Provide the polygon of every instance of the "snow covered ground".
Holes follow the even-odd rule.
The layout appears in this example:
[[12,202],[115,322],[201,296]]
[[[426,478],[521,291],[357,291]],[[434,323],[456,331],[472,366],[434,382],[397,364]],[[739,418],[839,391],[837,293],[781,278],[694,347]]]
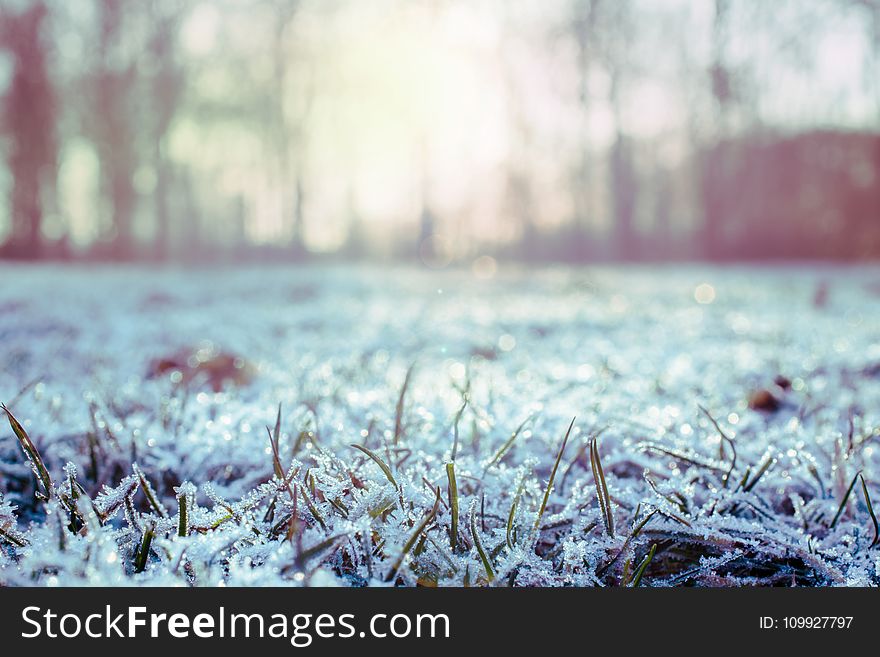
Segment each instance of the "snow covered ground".
[[[0,278],[0,397],[28,434],[53,482],[44,490],[5,418],[0,433],[0,584],[421,585],[878,585],[880,552],[868,499],[880,500],[880,272],[873,268],[673,267],[448,271],[333,267],[173,270],[142,267],[1,265]],[[276,460],[267,428],[274,429],[279,402],[282,409]],[[577,416],[554,477],[552,472],[569,423]],[[597,459],[591,460],[590,439],[597,436]]]

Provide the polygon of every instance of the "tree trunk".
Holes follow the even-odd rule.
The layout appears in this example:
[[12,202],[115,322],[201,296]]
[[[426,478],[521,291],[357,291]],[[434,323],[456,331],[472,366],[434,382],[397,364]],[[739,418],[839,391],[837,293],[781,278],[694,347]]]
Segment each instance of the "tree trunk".
[[12,243],[13,255],[25,258],[38,258],[42,252],[42,223],[43,219],[42,198],[45,189],[55,187],[47,184],[49,177],[54,177],[57,158],[57,144],[55,138],[56,107],[53,89],[47,73],[45,45],[42,30],[47,11],[43,3],[39,2],[18,15],[6,14],[0,27],[3,39],[12,56],[14,68],[11,81],[4,101],[2,121],[8,126],[11,139],[8,162],[13,181],[11,205],[12,219]]

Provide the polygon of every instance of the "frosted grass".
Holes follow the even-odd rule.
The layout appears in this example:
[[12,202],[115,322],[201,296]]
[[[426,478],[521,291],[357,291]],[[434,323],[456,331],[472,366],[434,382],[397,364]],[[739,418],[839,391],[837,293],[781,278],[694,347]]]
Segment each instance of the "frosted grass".
[[[41,454],[56,490],[48,503],[34,497],[39,485],[11,429],[0,428],[0,583],[6,585],[384,585],[601,586],[876,585],[880,582],[880,555],[868,498],[880,499],[880,275],[875,268],[670,268],[504,270],[488,281],[469,272],[327,267],[223,271],[104,267],[2,266],[0,270],[0,393]],[[155,376],[155,361],[182,353],[197,359],[224,353],[254,374],[217,392],[204,377],[182,377],[171,368]],[[456,507],[462,512],[453,541],[448,469],[459,411],[454,473]],[[599,505],[589,443],[596,435],[608,498]],[[571,417],[577,416],[542,514],[541,503]],[[751,410],[747,399],[763,389],[779,404],[776,412]],[[282,409],[275,454],[271,445],[280,402]]]

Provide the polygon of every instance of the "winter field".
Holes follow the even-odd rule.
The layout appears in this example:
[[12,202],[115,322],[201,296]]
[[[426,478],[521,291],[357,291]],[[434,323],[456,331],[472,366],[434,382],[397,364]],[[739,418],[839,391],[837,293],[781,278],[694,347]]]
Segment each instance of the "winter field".
[[480,268],[451,271],[326,267],[237,270],[162,270],[124,266],[0,265],[0,399],[9,407],[0,434],[0,586],[124,585],[561,586],[874,586],[880,584],[880,547],[872,503],[880,497],[880,268],[661,267],[524,270],[492,267],[485,260]]

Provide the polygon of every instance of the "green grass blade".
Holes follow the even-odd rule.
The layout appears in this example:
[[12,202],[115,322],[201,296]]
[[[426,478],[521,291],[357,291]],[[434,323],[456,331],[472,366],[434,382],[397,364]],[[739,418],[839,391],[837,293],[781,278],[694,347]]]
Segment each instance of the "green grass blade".
[[457,484],[455,474],[455,466],[454,462],[446,463],[446,469],[448,484],[448,501],[451,513],[450,546],[454,553],[457,547],[459,516],[459,502]]
[[276,418],[276,422],[274,428],[273,435],[276,445],[279,443],[281,431],[282,405],[283,404],[279,403]]
[[158,515],[164,518],[168,518],[168,513],[163,504],[159,501],[151,484],[137,463],[133,463],[132,466],[133,473],[138,477],[140,488],[143,492],[150,506],[156,511]]
[[5,404],[0,403],[0,407],[5,413],[12,429],[30,463],[35,475],[42,486],[45,499],[51,499],[52,495],[52,483],[47,469],[38,451],[31,440],[26,431],[10,411]]
[[140,546],[135,556],[134,570],[137,573],[143,572],[146,566],[152,541],[155,534],[155,525],[151,523],[144,531]]
[[454,436],[453,445],[451,453],[451,461],[454,462],[456,458],[459,441],[459,422],[468,404],[468,400],[466,396],[464,401],[455,418],[453,426],[453,432]]
[[657,544],[653,544],[649,552],[637,568],[632,581],[631,587],[635,588],[639,586],[646,569],[652,560],[656,552]]
[[377,464],[385,475],[388,480],[393,484],[395,488],[398,488],[398,484],[391,471],[390,467],[377,455],[372,451],[364,446],[357,444],[351,444],[351,447],[356,448],[367,456]]
[[507,520],[506,531],[506,540],[508,547],[512,549],[514,547],[515,539],[513,535],[514,533],[514,523],[519,501],[523,492],[525,484],[525,477],[523,477],[520,482],[513,500]]
[[537,530],[540,524],[541,519],[545,511],[553,486],[557,470],[575,422],[576,418],[573,418],[568,428],[556,457],[540,507],[534,525],[534,529]]
[[870,546],[873,547],[879,543],[880,543],[880,527],[873,508],[872,503],[864,477],[860,473],[859,475],[866,504],[866,505],[874,527],[874,538]]
[[723,459],[723,446],[725,442],[730,445],[732,452],[732,457],[730,466],[723,476],[722,479],[723,486],[726,487],[735,468],[737,460],[737,454],[734,442],[722,429],[717,421],[709,412],[706,408],[698,404],[699,409],[704,413],[721,437],[721,450]]
[[312,515],[324,530],[326,531],[327,527],[324,519],[314,504],[309,498],[304,487],[300,485],[299,489],[302,497],[306,503],[309,510]]
[[300,564],[303,565],[311,558],[316,556],[332,547],[335,544],[348,535],[344,533],[341,533],[330,537],[309,548],[307,548],[298,554],[297,559]]
[[484,472],[486,471],[501,460],[511,448],[518,437],[527,424],[534,416],[530,415],[524,419],[507,440],[496,452],[490,461],[486,465],[484,468]]
[[645,516],[645,518],[636,526],[634,528],[631,534],[631,538],[636,538],[641,532],[648,523],[655,515],[659,513],[659,510],[655,509]]
[[485,569],[488,582],[490,583],[494,580],[495,576],[490,560],[483,547],[476,525],[476,503],[471,504],[470,525],[471,532],[475,546]]
[[281,429],[281,412],[282,408],[280,403],[279,403],[274,430],[270,430],[268,426],[266,428],[269,435],[270,445],[272,450],[273,466],[274,473],[277,478],[281,480],[285,479],[284,469],[281,463],[279,449],[279,444]]
[[440,499],[440,490],[438,486],[436,490],[436,498],[432,509],[414,531],[403,547],[401,553],[395,561],[385,579],[386,582],[393,581],[397,574],[406,557],[425,528],[432,522],[436,515],[439,507]]
[[609,494],[599,453],[597,438],[592,438],[590,445],[590,457],[592,470],[596,487],[598,501],[607,533],[610,537],[614,538],[614,521]]
[[765,462],[764,462],[750,482],[743,486],[743,491],[748,492],[752,490],[761,478],[775,462],[774,457],[768,457]]
[[394,431],[393,444],[397,446],[403,433],[403,418],[405,406],[405,397],[409,386],[411,382],[411,378],[415,367],[415,363],[411,364],[406,373],[397,402],[395,414],[395,427]]
[[189,526],[187,502],[187,496],[185,492],[178,495],[179,514],[178,527],[178,536],[184,537],[188,535],[189,531]]
[[0,538],[1,538],[16,546],[16,547],[23,548],[27,546],[27,541],[23,538],[18,537],[0,527]]
[[839,506],[835,515],[830,523],[829,528],[834,528],[842,514],[851,493],[860,474],[858,472],[853,478]]

